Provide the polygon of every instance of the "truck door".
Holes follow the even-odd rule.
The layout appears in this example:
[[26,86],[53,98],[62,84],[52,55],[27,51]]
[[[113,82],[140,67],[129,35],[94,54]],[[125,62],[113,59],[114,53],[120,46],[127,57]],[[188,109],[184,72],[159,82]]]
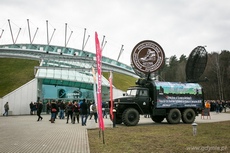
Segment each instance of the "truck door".
[[141,107],[144,113],[149,113],[149,97],[148,90],[146,89],[140,89],[138,95],[138,103],[140,107]]

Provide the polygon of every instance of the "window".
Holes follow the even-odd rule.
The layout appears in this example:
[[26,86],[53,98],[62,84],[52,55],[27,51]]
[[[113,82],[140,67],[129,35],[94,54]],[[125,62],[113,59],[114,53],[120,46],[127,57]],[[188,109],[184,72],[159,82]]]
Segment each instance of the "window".
[[148,94],[147,90],[140,90],[140,91],[139,95],[142,96],[148,96]]

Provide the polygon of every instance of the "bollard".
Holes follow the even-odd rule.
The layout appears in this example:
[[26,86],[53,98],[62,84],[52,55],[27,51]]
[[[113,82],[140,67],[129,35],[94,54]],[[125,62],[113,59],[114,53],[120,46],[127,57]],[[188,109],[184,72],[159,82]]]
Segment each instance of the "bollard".
[[116,126],[116,109],[113,109],[113,128],[117,127]]
[[197,132],[197,126],[198,124],[194,122],[193,124],[192,122],[193,132],[193,136],[196,136]]

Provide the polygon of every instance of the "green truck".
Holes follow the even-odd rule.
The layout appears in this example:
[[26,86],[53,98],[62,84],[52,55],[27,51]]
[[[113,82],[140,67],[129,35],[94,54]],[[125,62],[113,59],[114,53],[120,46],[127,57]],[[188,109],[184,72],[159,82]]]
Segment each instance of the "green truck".
[[204,99],[203,90],[201,86],[197,83],[188,83],[168,82],[164,82],[154,81],[150,79],[139,79],[136,83],[138,85],[128,88],[125,96],[118,98],[114,99],[114,104],[116,111],[116,124],[120,124],[123,123],[128,126],[133,126],[137,125],[140,119],[140,115],[149,115],[154,122],[159,123],[166,119],[168,123],[173,124],[177,124],[181,120],[185,123],[193,123],[197,115],[201,113],[201,112],[204,107]]

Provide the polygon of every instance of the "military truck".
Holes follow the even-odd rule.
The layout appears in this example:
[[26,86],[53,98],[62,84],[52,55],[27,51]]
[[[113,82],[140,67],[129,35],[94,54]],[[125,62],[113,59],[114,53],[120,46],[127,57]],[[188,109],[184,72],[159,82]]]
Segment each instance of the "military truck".
[[164,82],[158,81],[151,77],[151,74],[155,73],[164,65],[165,61],[164,52],[161,46],[157,43],[148,39],[137,44],[134,48],[132,52],[131,59],[131,65],[134,71],[140,78],[136,82],[136,86],[130,87],[127,91],[125,96],[119,98],[113,99],[114,108],[116,111],[115,120],[117,125],[123,123],[128,126],[133,126],[137,125],[140,119],[140,115],[149,115],[153,121],[157,123],[161,123],[165,118],[169,124],[175,124],[180,123],[181,119],[185,123],[193,123],[197,115],[201,113],[204,106],[204,96],[202,86],[197,82],[204,81],[199,79],[203,73],[205,69],[207,62],[207,52],[203,46],[199,46],[193,49],[188,58],[186,65],[186,80],[184,83],[178,82]]
[[123,123],[128,126],[133,126],[137,125],[140,119],[140,115],[150,115],[151,119],[156,123],[160,123],[166,118],[167,122],[171,124],[175,124],[179,123],[181,119],[185,123],[193,123],[196,117],[202,110],[204,106],[203,90],[201,86],[197,83],[188,83],[168,82],[164,82],[154,81],[150,79],[138,79],[137,83],[136,81],[137,86],[132,87],[128,88],[125,96],[115,99],[114,100],[116,112],[116,124],[120,124]]

